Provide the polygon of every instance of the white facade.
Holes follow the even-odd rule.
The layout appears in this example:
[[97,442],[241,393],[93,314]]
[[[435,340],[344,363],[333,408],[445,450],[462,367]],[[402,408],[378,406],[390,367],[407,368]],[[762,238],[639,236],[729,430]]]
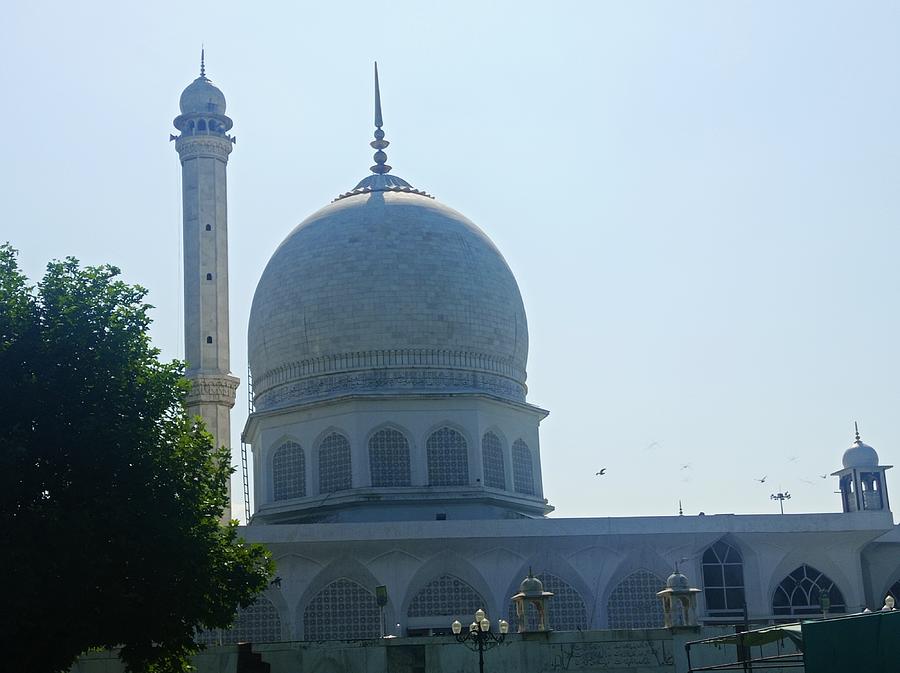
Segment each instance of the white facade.
[[[496,247],[471,221],[389,173],[378,103],[374,174],[296,227],[275,252],[257,287],[248,330],[255,406],[243,434],[253,448],[256,511],[243,536],[268,546],[276,559],[278,579],[256,603],[240,613],[234,630],[209,639],[269,641],[362,638],[380,636],[375,586],[387,586],[386,631],[400,636],[447,631],[454,618],[466,622],[477,607],[514,622],[509,600],[530,568],[555,595],[550,604],[550,626],[558,630],[659,627],[663,622],[658,593],[676,564],[700,590],[699,618],[709,624],[751,621],[790,620],[819,613],[821,595],[828,595],[833,613],[878,608],[886,591],[900,591],[900,534],[892,523],[884,471],[872,449],[856,441],[852,463],[837,475],[857,489],[877,490],[865,506],[845,506],[841,514],[549,519],[541,481],[539,424],[548,412],[526,403],[527,322],[515,278]],[[212,92],[191,91],[190,98],[225,107]]]

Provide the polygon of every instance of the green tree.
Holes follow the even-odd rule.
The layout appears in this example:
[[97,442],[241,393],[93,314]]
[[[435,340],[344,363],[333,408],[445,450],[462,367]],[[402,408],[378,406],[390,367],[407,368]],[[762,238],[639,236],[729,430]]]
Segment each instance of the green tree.
[[183,671],[196,648],[196,629],[229,627],[239,606],[248,606],[266,585],[273,571],[267,552],[236,537],[236,522],[224,527],[219,519],[227,502],[226,485],[232,471],[227,450],[216,448],[200,422],[186,415],[183,402],[188,388],[181,363],[161,363],[148,335],[150,306],[144,302],[145,290],[118,280],[119,270],[111,266],[81,268],[75,259],[51,263],[37,288],[31,287],[18,267],[15,249],[0,245],[0,567],[4,568],[0,630],[2,670],[41,673],[68,669],[78,655],[88,649],[121,647],[120,656],[131,671]]

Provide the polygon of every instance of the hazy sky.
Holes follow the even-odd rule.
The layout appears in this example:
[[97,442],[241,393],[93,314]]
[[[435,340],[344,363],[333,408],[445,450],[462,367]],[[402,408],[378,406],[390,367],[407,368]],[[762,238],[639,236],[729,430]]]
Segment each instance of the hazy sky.
[[[674,514],[681,498],[686,513],[778,512],[769,494],[788,489],[790,512],[838,510],[833,472],[851,439],[854,419],[886,464],[900,460],[898,295],[900,236],[900,2],[480,2],[312,3],[18,2],[6,7],[0,29],[2,161],[0,168],[0,237],[20,248],[23,267],[36,280],[48,259],[74,255],[86,263],[112,262],[149,289],[155,320],[153,336],[167,358],[182,357],[180,259],[180,165],[169,138],[181,90],[198,75],[200,43],[207,45],[207,74],[224,91],[239,140],[228,167],[233,372],[246,379],[246,321],[257,280],[272,251],[297,223],[365,176],[371,163],[372,61],[379,60],[389,160],[395,173],[470,217],[497,243],[518,279],[530,327],[529,401],[552,412],[541,428],[544,489],[558,516]],[[247,413],[243,385],[234,411],[235,444]],[[900,480],[888,474],[898,503]]]

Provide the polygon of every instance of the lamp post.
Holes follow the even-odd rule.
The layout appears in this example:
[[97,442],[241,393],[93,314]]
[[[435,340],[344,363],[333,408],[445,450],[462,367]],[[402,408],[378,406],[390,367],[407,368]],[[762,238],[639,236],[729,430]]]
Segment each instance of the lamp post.
[[479,609],[474,616],[474,620],[469,626],[467,632],[463,634],[463,625],[456,619],[451,626],[452,631],[458,642],[465,644],[471,649],[479,653],[479,673],[484,673],[484,663],[483,654],[485,650],[493,647],[503,642],[508,632],[508,623],[503,619],[498,620],[499,636],[491,631],[491,623],[483,609]]
[[784,514],[783,504],[784,500],[788,500],[792,498],[789,492],[786,491],[782,493],[771,494],[770,498],[773,500],[778,500],[780,504],[781,514]]

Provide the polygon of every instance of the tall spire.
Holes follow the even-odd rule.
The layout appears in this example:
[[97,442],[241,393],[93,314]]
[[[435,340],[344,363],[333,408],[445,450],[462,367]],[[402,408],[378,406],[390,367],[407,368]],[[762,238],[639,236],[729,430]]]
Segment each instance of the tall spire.
[[375,62],[374,72],[375,76],[375,125],[376,129],[374,133],[375,140],[370,143],[371,147],[377,150],[373,156],[375,163],[370,169],[373,173],[381,175],[388,173],[391,169],[391,166],[386,164],[387,156],[383,150],[391,144],[384,139],[385,134],[382,128],[383,124],[377,63]]
[[858,428],[858,424],[855,420],[854,422],[855,432],[855,439],[856,443],[861,441],[859,432]]
[[201,57],[200,76],[205,78],[205,49],[203,45],[201,45]]

